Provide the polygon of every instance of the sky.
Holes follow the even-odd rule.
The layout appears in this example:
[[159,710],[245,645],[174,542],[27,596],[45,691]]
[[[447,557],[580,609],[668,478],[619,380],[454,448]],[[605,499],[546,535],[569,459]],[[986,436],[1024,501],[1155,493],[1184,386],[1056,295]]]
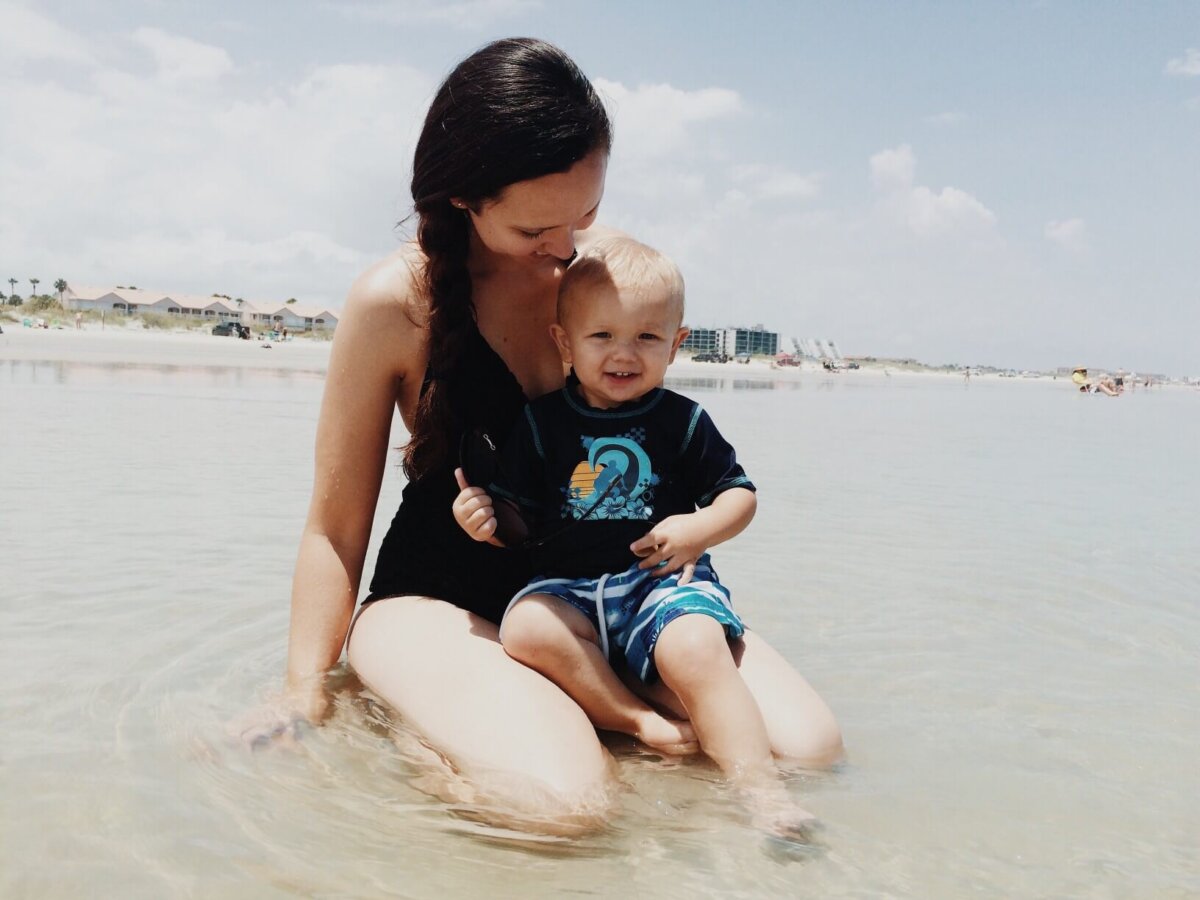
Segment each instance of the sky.
[[406,240],[412,152],[425,109],[440,80],[459,59],[493,38],[527,34],[555,42],[576,59],[610,105],[616,135],[600,219],[662,249],[679,262],[687,284],[689,325],[708,327],[761,324],[783,336],[832,338],[846,354],[916,358],[925,362],[1040,368],[1081,365],[1200,377],[1200,2],[740,3],[502,0],[294,0],[288,3],[146,0],[0,2],[0,276],[27,295],[30,277],[78,283],[340,305],[356,273]]

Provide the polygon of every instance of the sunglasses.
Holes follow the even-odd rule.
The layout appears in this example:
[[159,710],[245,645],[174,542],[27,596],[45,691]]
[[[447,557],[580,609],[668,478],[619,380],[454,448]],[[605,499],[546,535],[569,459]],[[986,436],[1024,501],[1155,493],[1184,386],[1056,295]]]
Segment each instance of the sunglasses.
[[[491,492],[490,486],[498,481],[503,481],[499,450],[490,435],[480,428],[465,430],[460,441],[459,464],[469,485],[482,487]],[[493,508],[497,525],[494,535],[504,546],[512,548],[526,548],[529,541],[529,528],[516,504],[506,499],[493,496]]]
[[[530,539],[530,528],[517,505],[505,498],[492,497],[497,526],[495,536],[507,547],[527,550],[540,548],[560,538],[593,513],[614,489],[620,479],[611,480],[589,508],[579,518],[569,520],[564,526],[536,540]],[[512,483],[505,475],[496,443],[486,431],[477,428],[464,431],[460,440],[459,463],[468,484],[489,489],[496,481]]]

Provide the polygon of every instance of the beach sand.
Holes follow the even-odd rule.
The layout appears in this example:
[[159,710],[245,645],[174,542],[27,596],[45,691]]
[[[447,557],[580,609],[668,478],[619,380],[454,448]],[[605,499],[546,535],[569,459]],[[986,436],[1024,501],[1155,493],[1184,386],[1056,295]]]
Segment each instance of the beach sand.
[[0,336],[0,361],[5,360],[184,367],[241,367],[323,372],[327,369],[331,342],[301,338],[264,345],[262,341],[215,336],[206,331],[179,331],[130,327],[100,327],[94,324],[82,329],[32,329],[4,321],[4,334]]

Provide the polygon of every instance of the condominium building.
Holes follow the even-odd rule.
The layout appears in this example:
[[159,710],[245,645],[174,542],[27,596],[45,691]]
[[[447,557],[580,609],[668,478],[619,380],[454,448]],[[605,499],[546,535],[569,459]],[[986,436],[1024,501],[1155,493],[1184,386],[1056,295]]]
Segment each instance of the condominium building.
[[731,327],[718,329],[694,327],[680,348],[695,353],[719,353],[730,357],[742,354],[775,356],[779,349],[779,333],[766,330],[762,324],[751,327]]

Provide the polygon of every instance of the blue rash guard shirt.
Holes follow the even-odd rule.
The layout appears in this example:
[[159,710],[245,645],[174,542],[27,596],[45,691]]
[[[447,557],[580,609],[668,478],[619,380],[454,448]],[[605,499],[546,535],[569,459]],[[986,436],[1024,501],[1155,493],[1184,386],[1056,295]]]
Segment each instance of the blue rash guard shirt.
[[718,494],[735,486],[756,490],[737,461],[734,449],[722,436],[706,412],[694,401],[661,387],[614,409],[599,409],[589,406],[577,392],[578,382],[573,372],[564,388],[531,402],[503,445],[500,472],[491,490],[517,504],[530,526],[532,569],[541,575],[580,578],[624,571],[638,559],[628,547],[663,519],[709,505]]

